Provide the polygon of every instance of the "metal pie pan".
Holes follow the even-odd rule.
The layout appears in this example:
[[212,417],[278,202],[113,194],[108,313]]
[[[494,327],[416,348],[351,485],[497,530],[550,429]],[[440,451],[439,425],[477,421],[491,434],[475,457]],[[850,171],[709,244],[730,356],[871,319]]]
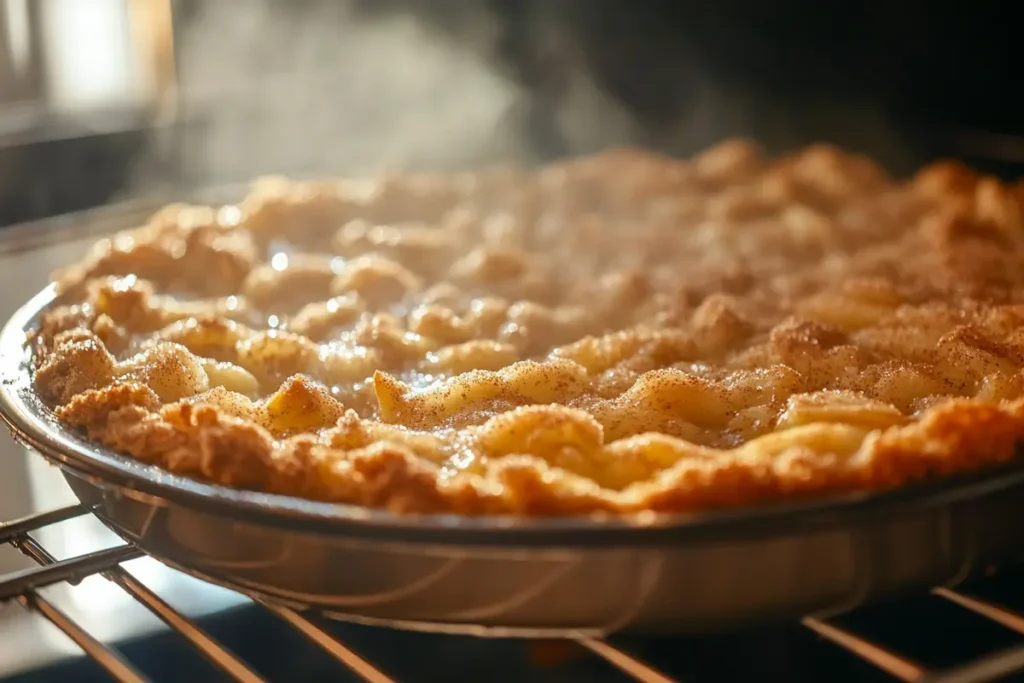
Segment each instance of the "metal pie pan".
[[384,511],[232,489],[174,475],[106,449],[62,427],[33,393],[25,336],[56,297],[52,286],[35,296],[13,316],[0,334],[0,416],[18,440],[59,466],[77,497],[114,531],[153,556],[188,573],[260,598],[358,621],[441,631],[499,635],[600,634],[620,630],[675,633],[714,630],[769,619],[843,611],[865,602],[932,586],[953,584],[1024,549],[1024,465],[877,494],[856,494],[805,503],[718,512],[638,518],[560,518],[466,517],[451,515],[400,516]]

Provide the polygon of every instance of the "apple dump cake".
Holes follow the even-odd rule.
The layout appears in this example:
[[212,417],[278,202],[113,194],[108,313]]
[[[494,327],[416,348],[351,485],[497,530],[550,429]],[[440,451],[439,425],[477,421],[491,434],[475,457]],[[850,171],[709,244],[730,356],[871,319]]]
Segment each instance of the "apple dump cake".
[[679,512],[889,487],[1011,461],[1024,432],[1024,185],[1007,184],[948,162],[927,167],[909,181],[891,179],[870,160],[823,145],[771,160],[747,142],[729,141],[685,162],[633,150],[616,150],[531,171],[501,168],[446,175],[390,175],[371,181],[294,182],[275,178],[258,181],[238,206],[167,206],[142,227],[102,241],[83,261],[55,276],[60,296],[32,336],[36,389],[63,423],[118,451],[174,472],[233,487],[417,513],[565,515],[595,512]]

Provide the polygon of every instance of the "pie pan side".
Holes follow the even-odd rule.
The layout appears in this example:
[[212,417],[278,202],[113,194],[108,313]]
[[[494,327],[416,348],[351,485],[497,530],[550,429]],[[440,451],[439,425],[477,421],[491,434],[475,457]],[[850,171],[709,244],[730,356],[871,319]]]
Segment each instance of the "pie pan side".
[[[60,467],[76,495],[116,532],[159,559],[188,572],[256,596],[319,609],[347,618],[434,629],[507,633],[578,632],[599,633],[623,628],[674,632],[700,630],[766,618],[842,610],[878,597],[955,582],[1024,548],[1024,527],[1013,522],[1024,512],[1024,465],[880,493],[847,495],[811,502],[740,510],[642,518],[545,518],[413,516],[225,488],[174,475],[101,447],[63,428],[33,392],[25,338],[56,294],[48,287],[19,309],[0,334],[0,416],[18,440]],[[111,210],[111,230],[120,228],[116,212]]]

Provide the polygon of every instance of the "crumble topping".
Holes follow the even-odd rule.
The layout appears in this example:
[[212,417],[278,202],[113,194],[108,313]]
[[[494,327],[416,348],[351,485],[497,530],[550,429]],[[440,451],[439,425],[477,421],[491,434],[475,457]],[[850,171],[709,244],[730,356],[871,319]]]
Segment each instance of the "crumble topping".
[[503,167],[450,175],[391,175],[368,181],[259,180],[237,207],[168,206],[141,227],[101,241],[83,261],[55,275],[61,303],[48,310],[33,337],[36,389],[65,424],[118,451],[179,473],[235,487],[419,513],[563,515],[591,513],[672,512],[745,505],[845,491],[882,489],[1011,461],[1024,433],[1024,184],[1007,184],[950,162],[932,164],[907,181],[890,178],[870,160],[821,144],[779,159],[767,159],[750,143],[734,139],[686,161],[624,148],[531,171]]

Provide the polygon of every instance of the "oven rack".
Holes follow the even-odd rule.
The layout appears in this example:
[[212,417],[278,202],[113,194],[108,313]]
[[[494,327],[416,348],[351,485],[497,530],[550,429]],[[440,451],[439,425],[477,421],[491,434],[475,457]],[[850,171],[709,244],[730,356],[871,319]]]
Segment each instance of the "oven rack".
[[[57,559],[32,536],[39,529],[91,514],[84,506],[75,504],[0,523],[0,544],[10,544],[37,563],[35,567],[0,576],[0,603],[15,599],[25,609],[47,620],[66,635],[113,680],[128,683],[144,683],[150,680],[116,650],[94,637],[39,592],[43,588],[64,582],[74,583],[97,574],[118,586],[175,632],[229,680],[255,683],[267,680],[251,666],[133,576],[122,564],[145,555],[140,549],[125,543],[79,556]],[[799,621],[800,628],[836,649],[852,662],[858,660],[884,679],[928,683],[977,683],[1000,680],[1024,672],[1024,613],[960,590],[934,588],[931,595],[1022,637],[1021,643],[951,666],[933,670],[900,652],[897,648],[877,641],[833,620],[808,616]],[[305,640],[337,661],[338,672],[369,683],[398,683],[386,670],[387,665],[375,663],[330,631],[330,623],[311,615],[269,603],[256,604],[298,632]],[[619,680],[634,680],[649,683],[675,683],[684,680],[671,669],[648,661],[627,645],[619,644],[616,638],[604,639],[567,636],[564,642],[533,643],[539,647],[555,645],[556,659],[597,658],[620,674]],[[384,628],[373,628],[385,637],[392,632]]]

